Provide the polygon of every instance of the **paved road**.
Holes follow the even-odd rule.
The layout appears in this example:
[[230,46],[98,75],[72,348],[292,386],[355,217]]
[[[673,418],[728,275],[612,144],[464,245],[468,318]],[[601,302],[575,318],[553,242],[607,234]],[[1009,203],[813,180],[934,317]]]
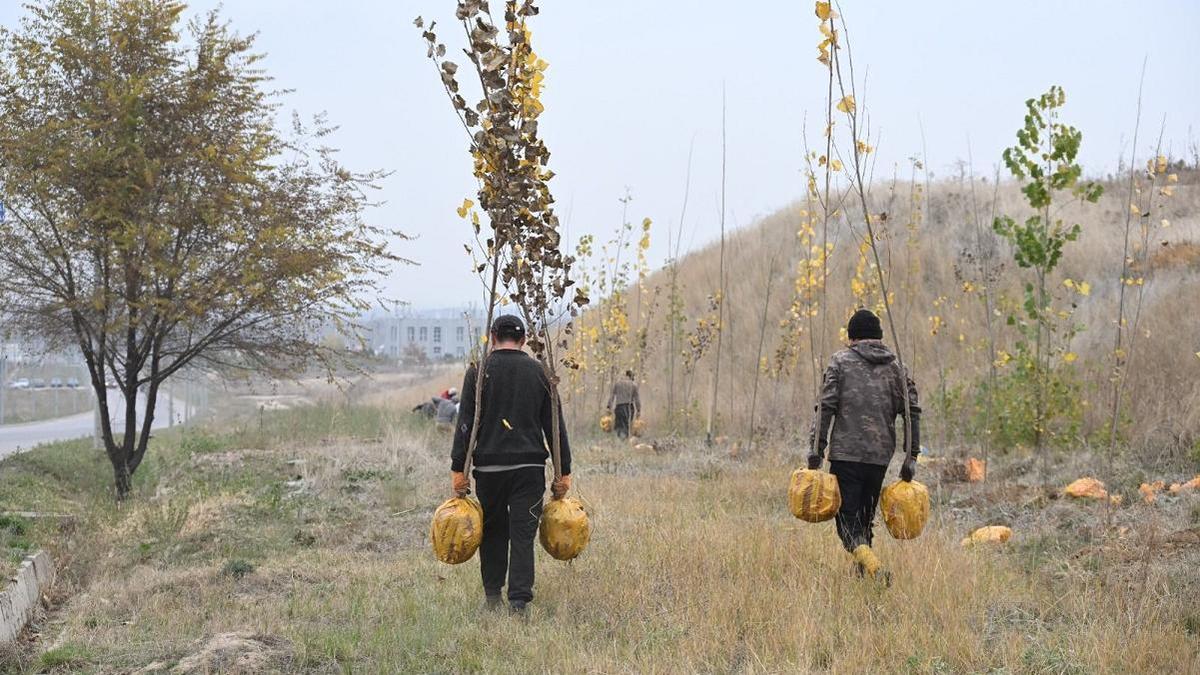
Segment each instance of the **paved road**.
[[[25,424],[0,426],[0,459],[28,450],[41,444],[92,436],[94,428],[94,417],[92,411],[80,414]],[[108,391],[110,415],[114,422],[123,424],[125,409],[123,398],[116,391]],[[155,429],[165,428],[168,424],[166,399],[160,399],[156,408]],[[144,417],[144,399],[139,397],[137,408],[139,421]],[[182,403],[176,400],[176,412],[182,411]]]

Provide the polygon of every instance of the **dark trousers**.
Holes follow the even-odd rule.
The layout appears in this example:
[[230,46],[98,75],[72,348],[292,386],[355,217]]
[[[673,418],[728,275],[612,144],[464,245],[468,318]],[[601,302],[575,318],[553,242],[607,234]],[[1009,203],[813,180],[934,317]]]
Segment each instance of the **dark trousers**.
[[615,429],[618,436],[623,439],[630,437],[630,430],[633,417],[633,404],[617,404],[614,409],[615,423]]
[[837,478],[841,497],[841,506],[836,516],[836,527],[838,535],[847,551],[851,552],[860,545],[871,545],[873,540],[873,521],[887,467],[857,462],[841,461],[830,461],[830,472]]
[[533,599],[534,569],[534,542],[542,509],[542,502],[545,485],[544,469],[539,467],[528,467],[496,472],[474,472],[476,491],[483,510],[483,539],[479,550],[483,587],[487,595],[499,595],[507,577],[509,601],[527,602]]

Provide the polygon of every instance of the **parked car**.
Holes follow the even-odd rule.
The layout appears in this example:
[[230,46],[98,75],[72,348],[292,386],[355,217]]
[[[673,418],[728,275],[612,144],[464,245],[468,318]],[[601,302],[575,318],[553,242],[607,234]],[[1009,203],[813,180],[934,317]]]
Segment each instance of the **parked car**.
[[67,387],[75,389],[80,387],[80,383],[78,379],[74,377],[67,378],[66,385]]
[[31,387],[30,382],[27,378],[22,378],[11,381],[8,385],[8,388],[13,389],[27,389]]
[[63,388],[64,384],[62,379],[57,377],[50,380],[50,388]]
[[42,378],[34,378],[31,382],[31,388],[36,389],[41,389],[46,387],[46,381]]

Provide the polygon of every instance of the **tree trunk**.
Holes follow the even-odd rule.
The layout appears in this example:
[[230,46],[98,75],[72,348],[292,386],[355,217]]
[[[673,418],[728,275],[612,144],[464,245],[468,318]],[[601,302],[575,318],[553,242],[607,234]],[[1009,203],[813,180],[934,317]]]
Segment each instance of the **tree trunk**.
[[127,499],[131,491],[131,483],[132,473],[128,468],[124,461],[118,461],[111,452],[109,456],[113,463],[116,496],[118,501],[122,502]]
[[153,378],[147,388],[144,416],[134,452],[129,461],[131,475],[138,468],[146,453],[151,435],[152,426],[155,418],[154,414],[159,387],[159,385]]

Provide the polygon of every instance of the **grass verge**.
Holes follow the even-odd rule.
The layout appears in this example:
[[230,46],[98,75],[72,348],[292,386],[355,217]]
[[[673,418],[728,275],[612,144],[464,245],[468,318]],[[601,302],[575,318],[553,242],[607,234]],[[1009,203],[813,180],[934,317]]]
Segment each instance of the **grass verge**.
[[[434,561],[427,547],[428,518],[445,493],[448,437],[402,413],[367,407],[320,406],[251,416],[216,430],[174,431],[160,435],[136,481],[136,498],[121,508],[112,503],[107,461],[85,445],[63,443],[0,462],[0,510],[52,510],[74,515],[69,522],[39,519],[22,525],[29,545],[48,546],[61,562],[65,597],[52,628],[4,660],[15,672],[121,672],[199,662],[211,669],[237,673],[238,651],[254,669],[281,672],[1194,672],[1198,664],[1196,548],[1170,545],[1176,514],[1190,514],[1195,505],[1182,501],[1166,511],[1128,504],[1115,514],[1097,505],[1065,503],[999,477],[987,486],[932,483],[935,518],[920,540],[897,543],[880,528],[877,548],[896,579],[890,590],[856,579],[829,523],[808,526],[787,514],[784,493],[793,458],[771,453],[731,459],[691,445],[658,455],[605,441],[578,443],[576,490],[593,511],[594,535],[589,550],[573,564],[558,563],[539,551],[537,595],[529,623],[482,613],[477,560],[453,568]],[[1012,546],[966,551],[957,542],[973,526],[1000,520],[1018,529]]]

